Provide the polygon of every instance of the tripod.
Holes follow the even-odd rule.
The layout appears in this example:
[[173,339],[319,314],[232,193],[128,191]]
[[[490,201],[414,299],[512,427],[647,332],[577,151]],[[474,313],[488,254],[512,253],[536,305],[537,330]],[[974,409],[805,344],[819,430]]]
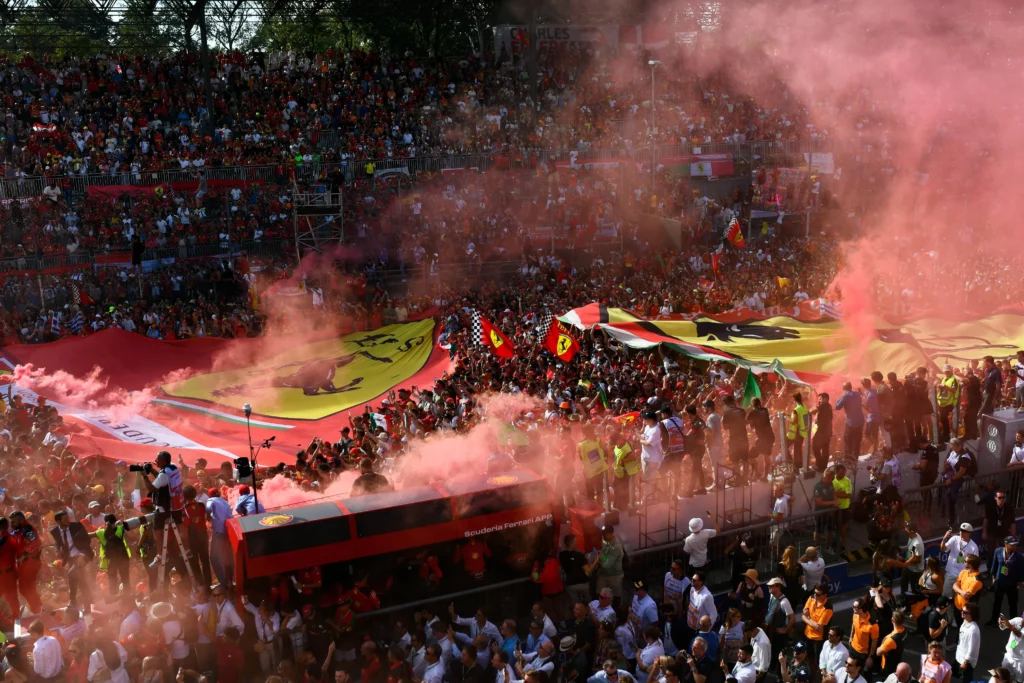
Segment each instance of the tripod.
[[185,566],[190,580],[193,586],[197,584],[191,564],[188,560],[188,555],[178,527],[173,518],[173,513],[169,513],[164,525],[163,534],[163,539],[159,561],[158,578],[157,585],[163,587],[165,583],[167,563],[169,534],[172,529],[174,534],[182,560]]

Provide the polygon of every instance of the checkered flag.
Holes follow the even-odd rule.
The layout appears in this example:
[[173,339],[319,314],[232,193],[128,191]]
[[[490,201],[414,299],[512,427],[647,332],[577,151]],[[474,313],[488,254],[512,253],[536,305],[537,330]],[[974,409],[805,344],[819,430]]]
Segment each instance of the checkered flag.
[[500,329],[474,309],[471,316],[471,323],[473,338],[473,343],[488,347],[494,355],[503,358],[512,358],[515,354],[515,348],[511,341]]
[[536,337],[539,342],[542,342],[547,336],[551,326],[556,318],[550,314],[545,314],[540,317],[540,320],[536,329]]
[[483,327],[479,310],[473,309],[471,316],[471,321],[472,337],[474,345],[484,345],[483,336]]
[[77,305],[81,305],[81,293],[80,288],[77,282],[73,280],[71,286],[72,302]]

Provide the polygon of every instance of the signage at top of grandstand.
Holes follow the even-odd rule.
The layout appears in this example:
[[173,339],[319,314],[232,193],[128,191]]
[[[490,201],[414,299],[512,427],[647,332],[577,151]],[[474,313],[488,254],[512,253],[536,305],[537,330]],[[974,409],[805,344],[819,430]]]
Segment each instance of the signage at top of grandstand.
[[[592,26],[538,25],[535,30],[536,47],[540,48],[553,44],[566,45],[572,42],[602,43],[614,49],[618,48],[619,29],[618,25]],[[527,48],[530,42],[527,25],[503,25],[495,27],[495,54],[500,55],[503,48],[508,56],[519,54]]]
[[[564,45],[575,42],[601,44],[613,50],[661,49],[670,45],[674,36],[668,28],[662,25],[626,25],[537,25],[533,38],[539,49],[553,44]],[[526,25],[503,25],[495,27],[495,54],[500,55],[503,48],[508,57],[522,53],[532,42]]]

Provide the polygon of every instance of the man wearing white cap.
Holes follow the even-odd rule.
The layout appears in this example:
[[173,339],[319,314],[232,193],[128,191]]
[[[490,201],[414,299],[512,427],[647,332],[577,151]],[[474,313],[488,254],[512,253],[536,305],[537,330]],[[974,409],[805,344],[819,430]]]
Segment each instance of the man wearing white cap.
[[87,530],[91,533],[105,526],[104,515],[101,504],[97,501],[91,501],[88,506],[88,514],[81,522],[85,525]]
[[974,530],[970,523],[965,522],[960,525],[958,535],[953,535],[952,529],[947,531],[940,546],[940,551],[948,553],[942,594],[947,597],[952,597],[952,588],[961,571],[965,568],[965,557],[970,554],[979,555],[978,545],[970,538]]
[[714,520],[712,515],[708,510],[707,515],[711,521],[714,528],[705,530],[703,520],[698,517],[692,518],[688,523],[690,534],[684,541],[684,552],[689,556],[689,566],[691,570],[702,569],[707,565],[707,548],[709,539],[715,537],[719,531],[717,524]]

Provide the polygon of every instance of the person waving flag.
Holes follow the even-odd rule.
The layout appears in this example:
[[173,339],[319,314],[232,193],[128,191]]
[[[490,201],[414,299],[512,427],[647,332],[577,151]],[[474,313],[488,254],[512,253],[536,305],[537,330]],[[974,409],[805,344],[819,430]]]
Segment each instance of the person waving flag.
[[580,349],[579,343],[569,332],[568,328],[553,316],[549,315],[546,320],[538,328],[538,336],[541,340],[542,346],[558,358],[564,362],[570,361]]
[[746,247],[744,235],[740,223],[734,216],[727,230],[727,238],[736,248],[744,248]]
[[512,343],[493,323],[483,316],[478,311],[474,310],[472,316],[472,330],[474,343],[489,347],[492,353],[500,358],[511,359],[515,354],[515,349]]

